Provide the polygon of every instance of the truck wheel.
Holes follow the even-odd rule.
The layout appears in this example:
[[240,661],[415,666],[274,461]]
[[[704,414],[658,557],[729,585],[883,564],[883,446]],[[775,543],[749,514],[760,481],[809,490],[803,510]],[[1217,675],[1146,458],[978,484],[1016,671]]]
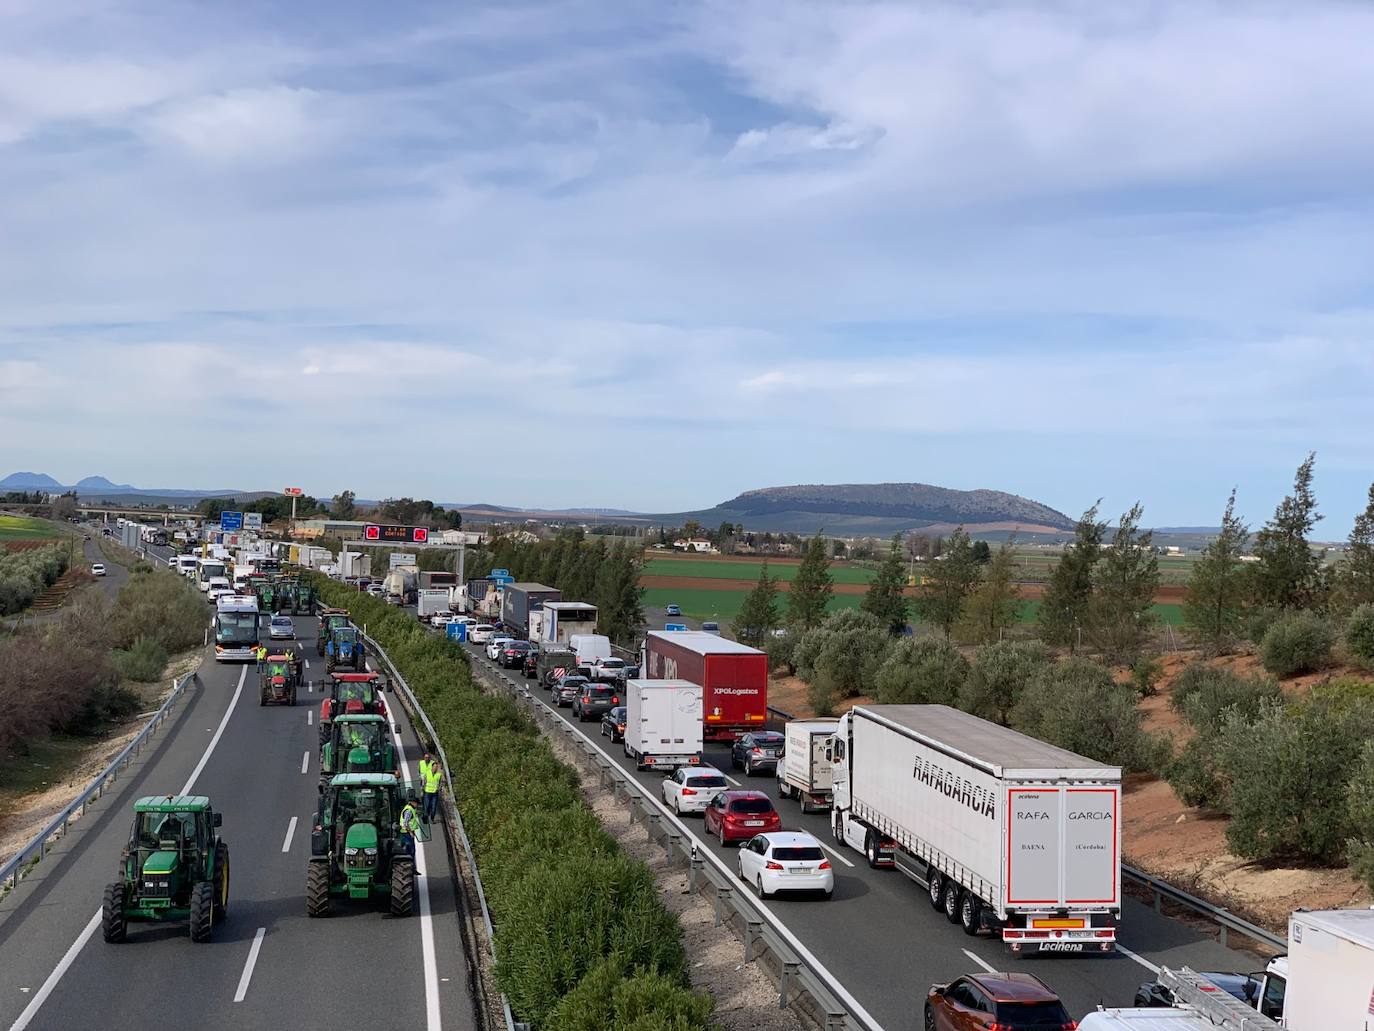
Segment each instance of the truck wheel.
[[413,914],[414,904],[415,872],[413,862],[408,858],[393,859],[391,877],[390,910],[394,917],[407,917]]
[[108,943],[119,943],[125,941],[127,930],[124,908],[126,894],[124,882],[114,882],[105,888],[102,903],[101,924],[104,941]]
[[308,866],[307,885],[307,915],[311,918],[329,916],[330,908],[329,881],[329,862],[327,857],[312,858]]
[[939,912],[942,908],[942,897],[944,885],[943,876],[934,867],[929,867],[927,872],[928,890],[928,898],[933,909]]
[[844,818],[842,814],[838,812],[832,812],[832,834],[837,843],[842,847],[846,844],[844,830]]
[[982,901],[970,892],[965,892],[960,905],[960,923],[965,934],[971,936],[976,936],[980,930]]
[[865,835],[865,855],[868,866],[873,869],[878,868],[878,847],[876,835],[870,831]]
[[943,909],[947,920],[951,923],[958,923],[960,918],[960,911],[962,903],[963,890],[954,880],[947,880],[943,891]]
[[215,853],[214,888],[214,922],[221,922],[227,914],[230,880],[230,863],[228,846],[221,840],[216,846]]
[[210,881],[196,883],[192,891],[190,901],[189,928],[191,940],[196,943],[204,943],[210,941],[214,914],[214,886]]

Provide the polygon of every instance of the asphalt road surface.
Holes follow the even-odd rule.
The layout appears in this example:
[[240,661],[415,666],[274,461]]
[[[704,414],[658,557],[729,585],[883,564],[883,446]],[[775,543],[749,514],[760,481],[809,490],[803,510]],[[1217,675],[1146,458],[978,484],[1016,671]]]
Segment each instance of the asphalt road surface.
[[[834,900],[804,897],[764,902],[888,1031],[920,1028],[926,992],[931,985],[981,970],[1021,970],[1035,973],[1058,992],[1075,1019],[1102,1005],[1130,1006],[1138,985],[1153,979],[1155,967],[1188,965],[1202,971],[1255,971],[1265,964],[1258,957],[1223,947],[1201,931],[1155,913],[1151,907],[1126,897],[1118,930],[1119,951],[1108,955],[1074,957],[1058,955],[1013,958],[1000,941],[986,936],[969,937],[931,908],[920,886],[894,870],[870,870],[861,854],[838,844],[831,833],[828,813],[802,815],[797,802],[780,799],[772,772],[749,777],[731,767],[729,745],[707,743],[704,759],[741,787],[765,791],[781,813],[785,829],[809,831],[830,853],[835,872]],[[619,745],[600,735],[599,723],[578,724],[567,707],[553,709],[562,718],[590,736],[611,758],[661,800],[662,774],[638,773]],[[706,835],[699,816],[683,816],[701,846],[721,856],[731,870],[737,868],[736,850]],[[520,682],[520,671],[504,671],[486,659],[481,646],[468,645],[475,667],[489,674],[504,673]],[[550,694],[527,680],[536,698],[548,705]]]
[[[203,1029],[342,1028],[470,1029],[475,1027],[458,922],[454,886],[441,826],[421,849],[422,888],[415,917],[393,919],[382,906],[336,899],[332,917],[312,920],[305,914],[305,881],[318,779],[318,690],[301,694],[297,707],[260,707],[253,665],[217,664],[209,654],[199,676],[153,743],[47,857],[0,904],[0,1027],[43,1029],[192,1026]],[[208,944],[192,944],[184,923],[131,923],[128,942],[110,946],[101,939],[97,918],[104,886],[114,878],[137,796],[183,792],[208,795],[223,818],[222,832],[231,852],[229,913]],[[398,704],[389,704],[409,776],[415,780],[418,742]],[[310,666],[306,680],[323,680],[323,665],[314,661],[315,617],[301,616],[294,622]]]

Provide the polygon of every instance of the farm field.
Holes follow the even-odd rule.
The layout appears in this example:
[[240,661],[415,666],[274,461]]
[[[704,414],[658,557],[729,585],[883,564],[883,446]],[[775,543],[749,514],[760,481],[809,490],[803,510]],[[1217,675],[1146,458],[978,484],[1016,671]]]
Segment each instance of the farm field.
[[[645,562],[644,573],[661,576],[757,581],[763,567],[762,560],[743,560],[731,558],[661,558],[655,557]],[[831,564],[830,572],[835,583],[868,584],[876,574],[870,569]],[[770,575],[782,581],[793,581],[800,564],[794,560],[769,560],[768,565]]]
[[0,544],[10,541],[52,539],[61,536],[60,532],[44,521],[22,516],[0,514]]

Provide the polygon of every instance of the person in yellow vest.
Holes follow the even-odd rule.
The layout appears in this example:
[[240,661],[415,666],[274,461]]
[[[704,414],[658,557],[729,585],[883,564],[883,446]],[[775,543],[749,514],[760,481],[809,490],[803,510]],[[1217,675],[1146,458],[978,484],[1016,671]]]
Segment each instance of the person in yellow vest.
[[258,662],[264,662],[268,653],[266,647],[259,645],[256,650],[256,657]]
[[420,829],[421,818],[415,804],[414,791],[408,793],[399,817],[399,830],[401,849],[413,857],[415,853],[415,841]]
[[419,765],[420,779],[422,784],[424,801],[423,810],[423,818],[426,825],[432,820],[437,812],[438,795],[442,776],[441,764],[426,752]]

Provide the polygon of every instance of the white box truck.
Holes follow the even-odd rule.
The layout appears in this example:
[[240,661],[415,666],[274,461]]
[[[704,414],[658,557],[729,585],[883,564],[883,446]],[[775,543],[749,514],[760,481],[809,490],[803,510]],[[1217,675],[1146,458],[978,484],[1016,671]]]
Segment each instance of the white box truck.
[[1257,1005],[1266,1016],[1281,1020],[1290,1031],[1323,1031],[1340,1028],[1355,1031],[1374,1031],[1374,910],[1331,910],[1293,913],[1289,920],[1288,955],[1271,960],[1263,976]]
[[[1159,972],[1159,981],[1174,996],[1174,1005],[1167,1008],[1102,1008],[1085,1016],[1078,1024],[1079,1031],[1280,1031],[1282,1025],[1256,1012],[1243,1002],[1213,985],[1202,976],[1186,967],[1176,972],[1162,967]],[[1330,1031],[1343,1028],[1353,1031],[1362,1025],[1345,1023],[1324,1025]]]
[[871,866],[889,862],[925,888],[932,904],[971,934],[991,929],[1017,954],[1110,952],[1115,946],[1115,925],[1120,913],[1121,770],[1034,739],[944,705],[875,705],[857,707],[840,717],[832,749],[832,828],[836,839],[864,852]]
[[627,699],[626,727],[623,742],[625,755],[635,760],[637,768],[672,771],[679,767],[700,764],[703,747],[703,688],[686,680],[629,680],[626,685]]
[[785,729],[785,750],[781,761],[777,764],[776,773],[779,795],[798,799],[803,814],[814,808],[824,809],[830,807],[832,784],[832,762],[829,753],[832,739],[838,728],[837,720],[795,720],[787,723]]
[[432,616],[439,613],[446,613],[450,611],[450,589],[446,587],[440,588],[428,588],[419,590],[417,598],[417,616],[421,621],[426,621]]

